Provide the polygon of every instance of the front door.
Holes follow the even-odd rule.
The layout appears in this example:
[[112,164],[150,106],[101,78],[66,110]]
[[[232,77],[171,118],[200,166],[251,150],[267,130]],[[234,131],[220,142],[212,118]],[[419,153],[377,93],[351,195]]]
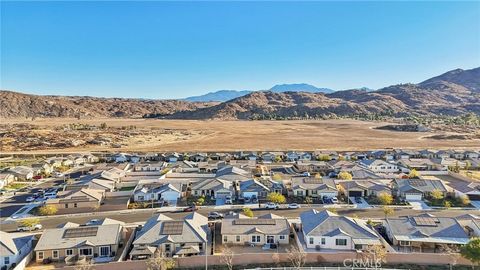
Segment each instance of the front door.
[[272,244],[274,243],[274,236],[269,235],[268,237],[267,235],[267,243]]
[[110,255],[110,246],[104,246],[100,247],[100,257],[109,257]]

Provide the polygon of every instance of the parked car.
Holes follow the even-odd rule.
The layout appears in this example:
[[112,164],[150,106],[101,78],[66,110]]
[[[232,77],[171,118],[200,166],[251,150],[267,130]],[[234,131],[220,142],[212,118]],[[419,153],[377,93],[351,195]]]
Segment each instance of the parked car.
[[335,204],[339,202],[338,201],[337,197],[332,197],[331,200],[331,202]]
[[288,205],[288,209],[296,209],[300,208],[300,205],[296,203],[292,203]]
[[218,219],[222,219],[224,217],[223,214],[216,212],[210,212],[208,215],[208,219],[212,219],[213,220]]
[[31,227],[25,226],[19,226],[17,229],[17,231],[22,232],[36,230],[40,230],[44,227],[40,224],[35,224],[35,225]]
[[185,212],[193,212],[198,210],[198,207],[194,205],[187,207],[182,210]]
[[38,180],[42,179],[42,176],[41,175],[37,175],[33,177],[33,179]]
[[36,198],[34,196],[30,196],[26,198],[26,202],[31,202],[35,201]]
[[301,176],[308,177],[310,177],[311,176],[309,172],[305,172],[301,174]]
[[89,221],[85,223],[85,226],[97,225],[100,221],[99,219],[93,219],[89,220]]
[[225,204],[232,204],[232,197],[230,196],[226,196],[225,199]]
[[355,202],[358,203],[362,203],[362,199],[359,197],[355,197]]
[[64,174],[59,172],[55,172],[54,171],[53,176],[59,178],[64,177]]
[[266,204],[265,207],[267,209],[278,209],[279,207],[279,205],[275,203],[270,202]]

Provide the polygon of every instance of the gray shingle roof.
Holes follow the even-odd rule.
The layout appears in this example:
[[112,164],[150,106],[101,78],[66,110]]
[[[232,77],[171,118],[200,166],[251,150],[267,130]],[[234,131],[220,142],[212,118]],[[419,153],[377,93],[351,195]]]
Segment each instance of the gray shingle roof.
[[[255,232],[272,235],[288,235],[290,231],[290,227],[288,222],[286,218],[267,218],[251,218],[247,219],[243,218],[242,221],[246,220],[249,222],[244,222],[240,224],[236,224],[239,219],[230,218],[222,220],[221,234],[234,235],[242,235],[249,234]],[[269,220],[267,225],[265,221]]]
[[13,234],[0,231],[0,252],[1,256],[6,256],[17,255],[22,248],[32,240],[33,236],[27,236],[15,237]]

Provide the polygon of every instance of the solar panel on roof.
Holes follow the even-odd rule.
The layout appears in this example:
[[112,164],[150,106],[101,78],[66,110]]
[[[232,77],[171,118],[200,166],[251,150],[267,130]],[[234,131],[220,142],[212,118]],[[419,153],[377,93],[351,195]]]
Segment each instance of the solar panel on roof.
[[413,186],[419,187],[421,186],[425,186],[427,185],[425,181],[426,180],[418,179],[411,179],[407,181],[409,182],[408,183]]
[[96,236],[98,231],[98,227],[82,227],[78,228],[72,228],[66,229],[64,233],[63,238],[72,238],[89,237]]
[[238,225],[274,225],[276,224],[276,220],[270,219],[238,219],[233,221],[233,224]]
[[322,184],[323,182],[323,180],[321,179],[304,179],[304,183],[309,184]]
[[164,223],[163,221],[162,228],[160,234],[165,235],[177,235],[182,234],[183,230],[183,221],[165,221]]
[[413,217],[413,219],[415,222],[417,226],[437,226],[438,221],[439,222],[438,218],[426,217]]

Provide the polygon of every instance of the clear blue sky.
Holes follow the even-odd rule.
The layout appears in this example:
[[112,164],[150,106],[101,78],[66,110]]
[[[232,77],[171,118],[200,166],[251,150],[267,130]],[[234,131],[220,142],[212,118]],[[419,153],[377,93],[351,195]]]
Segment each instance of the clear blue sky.
[[1,88],[39,94],[82,95],[157,98],[180,98],[221,89],[267,89],[278,83],[309,83],[338,90],[364,86],[375,88],[406,82],[418,82],[455,68],[469,69],[480,66],[480,1],[468,2],[268,2],[40,2],[1,2]]

